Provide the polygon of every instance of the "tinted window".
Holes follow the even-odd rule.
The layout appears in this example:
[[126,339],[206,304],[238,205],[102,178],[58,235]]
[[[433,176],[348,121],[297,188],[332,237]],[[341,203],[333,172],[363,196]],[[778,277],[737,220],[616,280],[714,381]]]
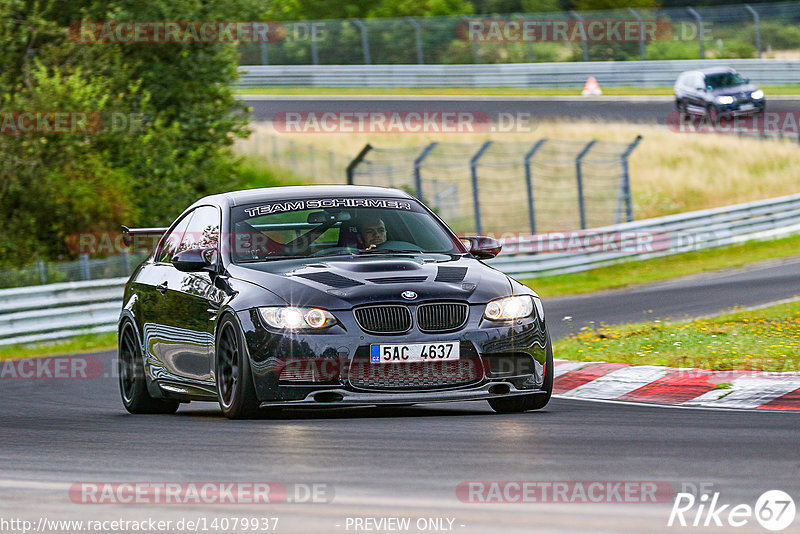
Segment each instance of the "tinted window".
[[407,199],[326,198],[276,201],[234,208],[232,214],[234,234],[233,255],[234,261],[261,261],[291,257],[319,257],[340,254],[353,254],[390,252],[395,251],[429,253],[465,253],[463,247],[458,239],[415,201]]
[[745,80],[736,72],[728,72],[724,73],[716,74],[705,76],[706,84],[713,89],[717,89],[740,86],[745,84]]
[[195,248],[210,249],[216,250],[218,246],[220,229],[220,218],[219,211],[216,207],[210,206],[202,206],[193,211],[193,215],[181,241],[179,251]]
[[181,220],[167,236],[162,240],[156,253],[156,261],[160,263],[167,263],[171,262],[173,256],[176,252],[183,239],[185,232],[194,212],[190,212],[184,216]]

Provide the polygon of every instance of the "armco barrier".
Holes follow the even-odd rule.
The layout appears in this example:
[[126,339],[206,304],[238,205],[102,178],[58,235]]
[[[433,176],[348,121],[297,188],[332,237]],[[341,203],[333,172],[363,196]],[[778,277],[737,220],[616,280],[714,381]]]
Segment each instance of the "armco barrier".
[[552,87],[583,87],[589,76],[594,76],[602,87],[628,86],[643,87],[672,87],[681,71],[724,65],[733,67],[759,85],[786,85],[800,83],[800,60],[746,59],[726,60],[688,60],[581,62],[494,64],[420,65],[307,65],[241,66],[239,87],[286,86],[311,87]]
[[0,290],[0,345],[64,338],[73,336],[81,333],[114,331],[119,317],[124,285],[127,278],[114,278],[102,280],[64,283],[25,287]]
[[[535,248],[536,238],[532,236],[528,238],[522,237],[503,244],[510,248],[515,248],[524,252],[516,254],[503,254],[487,263],[500,270],[515,277],[530,277],[546,274],[578,272],[631,259],[644,259],[721,246],[757,239],[762,239],[800,233],[800,194],[786,196],[736,205],[631,222],[581,232],[613,236],[618,242],[644,232],[648,233],[653,240],[648,248],[631,247],[630,253],[622,250],[542,253],[531,254],[523,251]],[[570,233],[564,233],[566,241]]]
[[[595,234],[609,234],[620,241],[637,232],[648,232],[653,237],[652,252],[643,251],[624,252],[514,253],[535,243],[536,236],[522,237],[506,243],[507,252],[487,263],[515,277],[531,277],[543,274],[577,272],[627,260],[643,259],[689,251],[705,249],[746,241],[800,233],[800,193],[777,198],[626,223],[584,231]],[[56,284],[0,290],[0,345],[64,338],[87,332],[109,332],[114,330],[119,316],[125,278]]]

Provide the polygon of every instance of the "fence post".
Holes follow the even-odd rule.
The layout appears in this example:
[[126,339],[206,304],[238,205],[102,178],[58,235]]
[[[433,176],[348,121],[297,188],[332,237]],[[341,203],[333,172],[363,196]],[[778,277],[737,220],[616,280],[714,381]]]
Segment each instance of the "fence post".
[[582,16],[575,11],[569,11],[570,15],[574,17],[579,23],[581,31],[582,48],[583,54],[583,58],[584,62],[588,62],[589,58],[587,36],[584,20]]
[[582,161],[597,141],[593,140],[588,143],[578,155],[575,160],[578,196],[580,219],[580,225],[582,230],[586,229],[586,223],[585,206],[583,186],[582,167]]
[[46,265],[43,260],[36,261],[39,272],[41,283],[43,285],[47,284],[47,274]]
[[762,56],[762,46],[761,42],[760,21],[760,17],[756,10],[748,4],[744,4],[745,9],[749,11],[753,18],[754,22],[754,29],[756,45],[759,60]]
[[317,41],[316,36],[316,32],[313,24],[306,23],[308,30],[308,34],[310,42],[312,61],[312,65],[319,65],[319,58]]
[[622,174],[620,188],[620,194],[618,199],[617,214],[615,223],[619,223],[622,203],[625,202],[626,219],[627,223],[633,221],[633,212],[629,174],[628,159],[630,155],[637,146],[643,140],[640,134],[626,149],[621,156]]
[[414,29],[415,36],[415,40],[417,59],[417,63],[421,65],[424,64],[423,46],[421,32],[421,26],[417,20],[413,17],[407,17],[407,19]]
[[348,165],[346,169],[347,181],[347,185],[354,185],[354,171],[356,167],[363,161],[369,151],[373,148],[370,144],[366,144],[362,149],[356,156]]
[[416,192],[416,195],[419,200],[423,200],[423,192],[421,178],[421,165],[423,161],[438,144],[438,142],[432,142],[424,148],[420,154],[414,161],[414,184]]
[[701,16],[695,9],[691,7],[686,7],[687,11],[695,18],[697,25],[698,40],[699,50],[699,59],[705,59],[704,42],[704,36],[703,21]]
[[492,141],[486,141],[470,160],[471,175],[472,181],[475,224],[476,233],[481,236],[482,232],[482,228],[480,208],[479,190],[478,186],[477,165],[479,160],[492,144]]
[[91,280],[91,275],[89,257],[90,256],[86,253],[79,254],[79,258],[81,277],[82,280]]
[[269,56],[267,46],[267,42],[265,41],[260,41],[260,46],[261,64],[264,65],[269,65]]
[[371,58],[369,46],[368,35],[366,25],[359,19],[355,18],[351,21],[360,29],[364,62],[365,66],[371,64]]
[[[480,63],[479,56],[479,50],[477,41],[472,41],[473,63],[476,64]],[[461,15],[462,20],[466,21],[468,25],[468,32],[469,30],[469,26],[470,18],[466,15]]]
[[534,204],[533,183],[531,169],[531,161],[537,152],[548,139],[544,138],[539,140],[525,156],[524,163],[528,202],[528,208],[529,222],[532,234],[536,235],[536,230]]
[[644,29],[643,20],[639,13],[633,8],[628,8],[628,11],[635,17],[638,22],[639,38],[639,42],[640,56],[641,60],[646,60],[646,50],[644,36]]

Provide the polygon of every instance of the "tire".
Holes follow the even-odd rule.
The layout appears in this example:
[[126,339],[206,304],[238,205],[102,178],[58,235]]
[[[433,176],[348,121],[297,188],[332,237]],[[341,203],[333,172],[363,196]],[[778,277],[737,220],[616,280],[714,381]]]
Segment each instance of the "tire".
[[238,323],[228,314],[220,321],[215,351],[215,373],[219,405],[225,416],[231,419],[253,419],[263,417],[271,412],[259,410],[259,401],[257,397],[248,358],[245,351],[243,339]]
[[542,388],[547,394],[538,394],[492,399],[488,400],[491,407],[496,413],[519,413],[532,410],[538,410],[543,408],[548,404],[552,394],[554,378],[554,368],[553,359],[552,346],[548,333],[546,344],[547,348],[546,365]]
[[120,329],[119,336],[118,369],[120,392],[123,404],[128,412],[132,414],[171,414],[177,411],[180,403],[176,401],[153,398],[148,392],[141,349],[132,324],[126,320]]

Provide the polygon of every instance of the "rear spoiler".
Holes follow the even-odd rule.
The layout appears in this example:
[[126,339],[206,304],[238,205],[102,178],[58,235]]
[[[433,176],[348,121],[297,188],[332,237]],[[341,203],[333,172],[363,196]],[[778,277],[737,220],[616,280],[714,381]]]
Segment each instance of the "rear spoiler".
[[160,228],[156,227],[146,228],[132,228],[122,225],[123,241],[126,246],[130,246],[133,236],[142,235],[162,235],[169,229],[166,227]]

